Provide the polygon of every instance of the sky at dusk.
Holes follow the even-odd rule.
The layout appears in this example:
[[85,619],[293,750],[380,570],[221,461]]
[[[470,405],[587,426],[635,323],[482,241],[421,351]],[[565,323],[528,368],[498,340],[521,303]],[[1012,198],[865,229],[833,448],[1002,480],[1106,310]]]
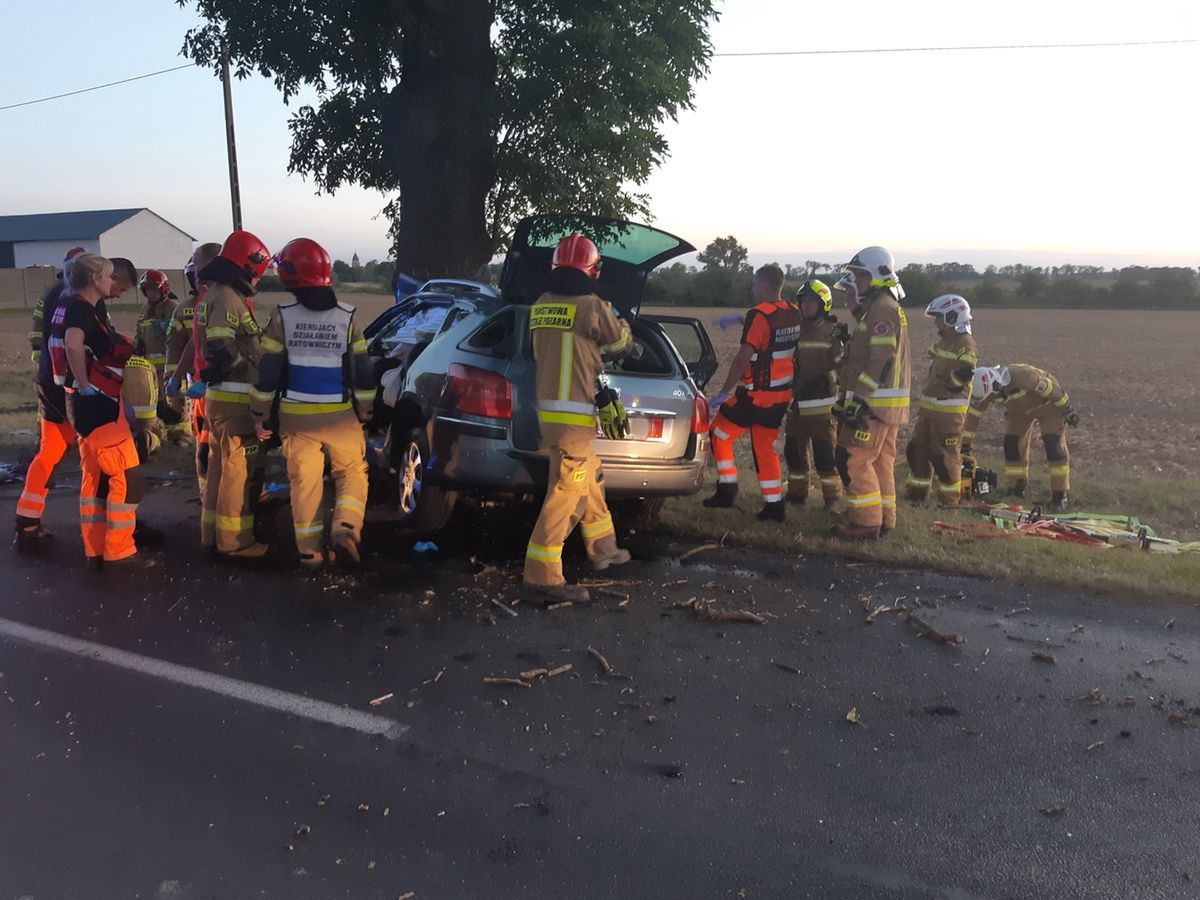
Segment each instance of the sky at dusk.
[[[701,246],[716,236],[733,234],[759,259],[843,261],[865,243],[891,246],[899,262],[1056,263],[1200,265],[1200,199],[1195,160],[1200,127],[1194,94],[1200,43],[1168,46],[775,57],[717,57],[696,89],[695,108],[667,127],[672,155],[647,183],[656,224]],[[221,239],[230,223],[220,82],[208,71],[190,69],[83,95],[0,112],[1,214],[147,206],[201,240]],[[968,3],[861,0],[853,4],[728,0],[711,32],[715,52],[1200,39],[1200,5],[1192,0]],[[168,0],[4,0],[1,106],[171,67],[196,14]],[[311,181],[287,174],[289,110],[269,81],[257,77],[234,84],[244,219],[273,248],[302,233],[321,241],[337,257],[383,258],[388,250],[387,223],[377,214],[388,198],[358,188],[318,197]]]

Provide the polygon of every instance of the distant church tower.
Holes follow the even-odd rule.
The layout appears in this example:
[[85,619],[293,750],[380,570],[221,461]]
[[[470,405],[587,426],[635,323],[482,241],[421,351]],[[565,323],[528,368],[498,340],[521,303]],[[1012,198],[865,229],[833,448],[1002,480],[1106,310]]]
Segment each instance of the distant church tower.
[[351,261],[352,268],[357,269],[360,267],[360,260],[358,254],[355,252],[352,257],[352,263]]

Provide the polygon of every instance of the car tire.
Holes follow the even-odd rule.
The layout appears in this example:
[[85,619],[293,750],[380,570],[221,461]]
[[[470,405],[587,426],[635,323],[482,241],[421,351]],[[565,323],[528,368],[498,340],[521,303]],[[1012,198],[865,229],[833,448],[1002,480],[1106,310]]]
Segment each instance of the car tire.
[[428,482],[428,469],[429,451],[424,427],[413,427],[402,438],[393,442],[393,461],[397,474],[397,510],[403,523],[421,531],[430,532],[442,530],[451,520],[457,500],[457,493]]
[[638,529],[651,527],[657,524],[660,515],[667,499],[663,497],[647,497],[615,501],[612,505],[612,509],[622,528]]

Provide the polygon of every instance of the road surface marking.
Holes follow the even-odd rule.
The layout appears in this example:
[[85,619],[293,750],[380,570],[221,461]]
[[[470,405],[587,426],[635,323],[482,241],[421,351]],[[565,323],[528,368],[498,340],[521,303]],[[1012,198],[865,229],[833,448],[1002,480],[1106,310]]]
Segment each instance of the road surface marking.
[[284,713],[397,741],[411,727],[388,718],[336,705],[331,703],[126,651],[0,618],[0,637],[6,637],[28,644],[94,660],[163,680],[207,691]]

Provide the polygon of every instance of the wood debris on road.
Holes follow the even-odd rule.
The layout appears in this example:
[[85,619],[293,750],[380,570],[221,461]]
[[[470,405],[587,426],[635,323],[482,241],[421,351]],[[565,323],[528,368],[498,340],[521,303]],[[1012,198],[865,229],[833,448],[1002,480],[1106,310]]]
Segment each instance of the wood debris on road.
[[379,706],[394,697],[393,691],[386,694],[375,698],[369,701],[370,706],[375,707]]
[[598,662],[604,675],[613,675],[615,670],[606,657],[593,647],[589,645],[585,651]]
[[703,552],[723,549],[722,545],[718,543],[706,543],[690,550],[680,555],[679,560],[681,562],[688,559],[693,556]]
[[508,615],[512,617],[518,617],[518,611],[497,598],[489,598],[489,602],[494,606],[501,610]]
[[518,686],[525,688],[532,688],[531,684],[519,678],[496,676],[488,676],[483,678],[483,683],[490,685]]
[[940,632],[912,612],[907,612],[905,620],[917,630],[919,636],[943,645],[959,645],[967,643],[966,637],[957,634]]

